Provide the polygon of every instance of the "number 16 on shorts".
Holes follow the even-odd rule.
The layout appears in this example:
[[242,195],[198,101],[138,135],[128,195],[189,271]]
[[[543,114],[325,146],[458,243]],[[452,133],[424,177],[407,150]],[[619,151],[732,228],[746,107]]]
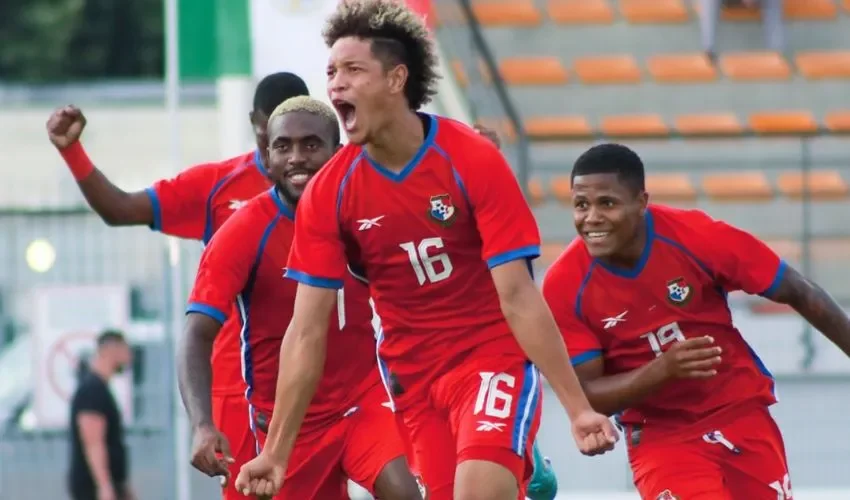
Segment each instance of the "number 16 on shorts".
[[534,433],[539,424],[540,402],[541,396],[539,374],[531,363],[526,362],[515,369],[501,372],[491,371],[478,371],[478,385],[474,400],[470,406],[472,411],[468,421],[462,426],[475,435],[472,439],[479,445],[494,445],[511,449],[519,455],[523,455],[530,435]]

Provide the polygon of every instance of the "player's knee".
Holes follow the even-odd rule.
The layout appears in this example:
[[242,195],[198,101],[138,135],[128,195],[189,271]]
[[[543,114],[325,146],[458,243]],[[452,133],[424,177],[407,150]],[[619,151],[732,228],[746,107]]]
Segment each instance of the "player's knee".
[[467,460],[460,463],[457,468],[454,488],[455,492],[454,496],[455,500],[514,500],[518,497],[519,491],[516,476],[510,469],[499,463],[482,460]]
[[381,500],[423,500],[423,495],[419,484],[407,465],[407,461],[403,458],[399,458],[387,464],[382,470],[375,483],[375,493],[377,498]]

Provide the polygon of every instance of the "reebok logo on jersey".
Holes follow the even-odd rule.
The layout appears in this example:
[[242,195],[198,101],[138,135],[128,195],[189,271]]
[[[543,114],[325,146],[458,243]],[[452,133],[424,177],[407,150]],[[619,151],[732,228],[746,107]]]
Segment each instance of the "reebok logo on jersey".
[[249,201],[241,200],[230,200],[228,208],[235,211],[245,206],[248,202]]
[[382,215],[371,219],[362,219],[355,221],[361,224],[357,230],[362,231],[367,230],[373,227],[381,227],[380,221],[386,216]]
[[497,431],[502,432],[506,424],[504,423],[499,423],[487,421],[478,421],[478,426],[476,430],[479,431],[488,432],[493,431]]
[[604,324],[603,329],[609,329],[613,327],[622,322],[626,321],[625,317],[629,311],[626,310],[616,316],[603,319],[602,321]]

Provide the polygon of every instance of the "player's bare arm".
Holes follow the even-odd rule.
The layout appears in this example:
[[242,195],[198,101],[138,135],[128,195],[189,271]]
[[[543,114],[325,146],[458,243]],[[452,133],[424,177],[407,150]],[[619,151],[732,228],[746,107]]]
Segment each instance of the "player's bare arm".
[[69,105],[56,110],[50,117],[46,125],[49,139],[62,155],[72,172],[87,202],[94,211],[110,226],[149,225],[154,222],[154,212],[150,197],[143,191],[128,193],[117,187],[99,170],[93,164],[83,148],[80,138],[86,126],[86,118],[80,109]]
[[561,402],[566,409],[574,426],[579,433],[576,437],[582,453],[593,455],[611,450],[618,438],[618,434],[608,419],[594,412],[572,367],[565,345],[552,315],[531,277],[525,260],[517,260],[494,267],[491,271],[501,303],[502,310],[518,342],[529,358],[544,374]]
[[826,291],[788,265],[777,289],[769,298],[776,302],[789,305],[844,352],[850,357],[850,319],[847,314]]
[[[210,316],[198,313],[188,313],[178,353],[177,364],[179,390],[193,429],[193,449],[191,463],[195,468],[211,477],[221,476],[227,479],[229,475],[227,465],[232,459],[227,440],[215,427],[213,423],[211,403],[212,372],[211,359],[213,344],[222,324]],[[223,455],[223,460],[217,457],[217,453]]]
[[641,367],[630,371],[614,375],[605,375],[604,362],[601,356],[577,365],[575,369],[591,404],[596,411],[609,415],[615,414],[640,403],[672,380],[709,378],[716,375],[716,367],[721,361],[721,348],[714,346],[712,338],[703,336],[686,340],[675,344],[661,356]]

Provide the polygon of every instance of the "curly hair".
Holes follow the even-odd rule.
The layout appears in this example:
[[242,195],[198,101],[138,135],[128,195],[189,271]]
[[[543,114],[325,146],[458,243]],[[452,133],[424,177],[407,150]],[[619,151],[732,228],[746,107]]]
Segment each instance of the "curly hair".
[[437,72],[437,58],[434,45],[428,30],[420,16],[396,0],[343,0],[338,6],[335,12],[327,21],[323,31],[323,36],[328,47],[332,47],[337,40],[347,37],[355,37],[372,41],[372,53],[387,66],[403,64],[407,67],[409,74],[404,91],[405,96],[411,109],[417,110],[429,102],[436,93],[436,87],[439,76]]
[[340,140],[339,123],[336,115],[332,109],[326,104],[309,96],[297,96],[289,99],[280,104],[274,109],[269,118],[269,124],[274,119],[289,113],[298,112],[305,112],[317,116],[326,120],[332,133],[332,138],[334,145],[339,144]]

